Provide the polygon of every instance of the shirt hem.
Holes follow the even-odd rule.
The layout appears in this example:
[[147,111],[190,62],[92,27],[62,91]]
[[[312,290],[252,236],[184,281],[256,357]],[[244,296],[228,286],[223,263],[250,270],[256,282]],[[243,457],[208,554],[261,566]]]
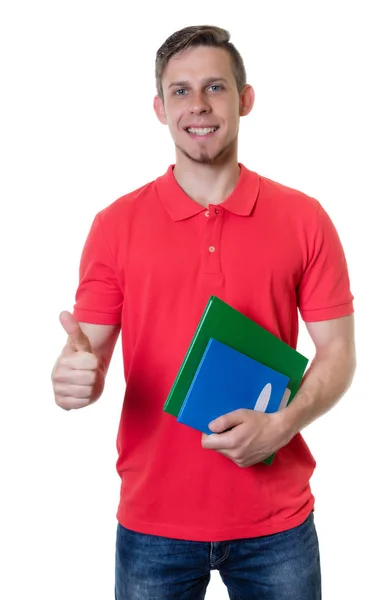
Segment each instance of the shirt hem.
[[216,530],[211,528],[207,529],[189,529],[158,523],[143,522],[126,518],[118,510],[117,517],[118,522],[125,528],[139,533],[189,541],[210,542],[216,542],[240,539],[245,539],[263,536],[271,535],[292,529],[302,524],[314,509],[314,498],[298,514],[287,520],[277,521],[271,518],[269,523],[264,523],[257,525],[247,525],[234,528]]
[[354,312],[353,302],[348,302],[340,305],[328,308],[309,310],[300,310],[301,316],[304,322],[313,322],[318,321],[329,320],[343,317],[352,315]]
[[75,319],[79,322],[84,322],[93,324],[112,325],[121,325],[121,319],[119,315],[114,314],[92,311],[84,309],[76,308],[73,312]]

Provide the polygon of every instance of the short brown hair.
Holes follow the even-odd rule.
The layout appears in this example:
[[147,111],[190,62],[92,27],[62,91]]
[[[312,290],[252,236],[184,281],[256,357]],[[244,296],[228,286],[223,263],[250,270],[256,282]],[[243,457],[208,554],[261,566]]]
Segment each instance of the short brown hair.
[[225,49],[229,54],[232,60],[233,70],[239,92],[241,92],[246,84],[246,72],[242,57],[235,47],[230,41],[230,34],[227,30],[214,26],[202,25],[204,26],[190,26],[177,31],[167,38],[157,52],[155,64],[155,72],[157,92],[160,97],[163,98],[162,77],[165,69],[169,61],[172,57],[181,53],[190,47],[201,46],[207,46]]

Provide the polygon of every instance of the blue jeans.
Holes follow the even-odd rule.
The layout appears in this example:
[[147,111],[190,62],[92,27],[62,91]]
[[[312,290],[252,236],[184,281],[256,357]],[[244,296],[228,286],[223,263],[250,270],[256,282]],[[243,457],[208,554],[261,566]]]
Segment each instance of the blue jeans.
[[204,600],[211,569],[217,569],[226,587],[231,600],[321,600],[321,578],[318,541],[312,513],[302,525],[281,533],[266,536],[213,543],[186,541],[138,533],[127,529],[118,524],[116,551],[115,600]]

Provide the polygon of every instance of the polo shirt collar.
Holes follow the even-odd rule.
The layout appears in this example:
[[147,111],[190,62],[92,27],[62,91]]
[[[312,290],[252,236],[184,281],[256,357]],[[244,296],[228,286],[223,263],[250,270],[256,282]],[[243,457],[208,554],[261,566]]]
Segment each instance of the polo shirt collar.
[[[173,221],[180,221],[191,217],[204,211],[205,207],[197,203],[186,194],[179,185],[175,178],[173,173],[174,165],[170,165],[166,173],[162,176],[156,179],[156,184],[157,192],[165,208]],[[254,208],[259,192],[260,182],[260,178],[258,174],[249,170],[239,162],[240,170],[240,174],[238,182],[236,186],[228,198],[222,203],[219,206],[230,212],[239,216],[249,216]]]

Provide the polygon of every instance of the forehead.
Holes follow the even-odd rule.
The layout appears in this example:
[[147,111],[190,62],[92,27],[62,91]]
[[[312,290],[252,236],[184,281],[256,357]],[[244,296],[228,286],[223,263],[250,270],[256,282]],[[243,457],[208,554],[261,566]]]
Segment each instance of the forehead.
[[210,77],[222,77],[228,80],[234,81],[234,76],[231,58],[226,50],[219,48],[201,46],[188,49],[184,52],[171,58],[166,67],[162,79],[164,87],[177,80],[196,81]]

